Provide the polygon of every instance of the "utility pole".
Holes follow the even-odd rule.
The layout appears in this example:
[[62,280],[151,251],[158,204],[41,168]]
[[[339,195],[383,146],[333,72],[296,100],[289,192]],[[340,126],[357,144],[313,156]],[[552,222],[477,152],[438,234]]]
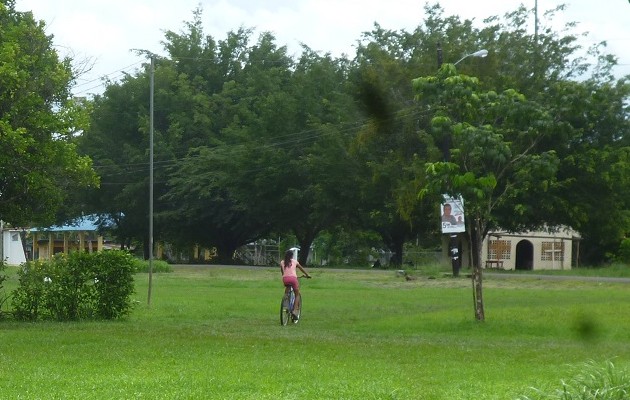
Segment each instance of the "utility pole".
[[535,0],[534,14],[535,14],[534,38],[536,46],[538,43],[538,0]]
[[149,173],[149,270],[148,274],[149,278],[148,285],[148,292],[147,305],[151,305],[152,282],[153,266],[153,203],[154,197],[153,188],[153,178],[154,168],[153,164],[154,158],[153,150],[154,128],[154,78],[155,56],[151,53],[150,62],[150,111],[150,133],[149,154],[150,152]]

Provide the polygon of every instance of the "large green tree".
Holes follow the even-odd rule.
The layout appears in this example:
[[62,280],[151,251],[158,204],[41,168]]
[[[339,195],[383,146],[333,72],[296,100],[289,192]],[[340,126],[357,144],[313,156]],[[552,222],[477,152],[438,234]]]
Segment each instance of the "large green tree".
[[29,224],[46,225],[56,221],[58,215],[71,213],[76,210],[66,204],[72,192],[86,186],[98,184],[89,157],[82,157],[77,154],[74,138],[86,125],[85,103],[71,99],[70,89],[75,77],[71,58],[61,59],[53,47],[53,36],[46,35],[45,23],[36,21],[32,13],[15,11],[14,1],[1,1],[0,6],[0,117],[0,218],[16,225]]
[[549,87],[548,93],[557,101],[547,107],[555,122],[557,133],[545,145],[555,150],[561,161],[558,178],[563,183],[557,190],[558,206],[553,215],[546,215],[549,220],[572,226],[580,232],[583,240],[581,257],[583,263],[593,266],[608,260],[617,252],[620,242],[630,231],[630,159],[630,105],[626,102],[630,95],[630,84],[625,80],[613,81],[590,79],[579,82],[560,82]]
[[[220,260],[229,262],[237,248],[268,233],[273,223],[273,216],[261,213],[256,201],[262,202],[267,200],[263,193],[243,196],[244,188],[254,184],[260,172],[253,163],[265,158],[268,149],[263,145],[275,134],[290,131],[290,127],[282,123],[285,114],[290,114],[291,100],[287,94],[292,62],[284,47],[277,48],[272,34],[263,33],[255,44],[251,43],[251,31],[242,29],[228,34],[228,39],[215,45],[213,39],[203,36],[198,13],[187,31],[177,35],[171,32],[167,34],[172,61],[165,64],[179,78],[172,94],[186,104],[192,101],[199,103],[181,107],[174,104],[167,108],[171,119],[170,130],[175,126],[186,139],[180,148],[183,157],[174,157],[178,160],[170,167],[167,190],[163,197],[164,209],[160,216],[167,226],[166,234],[173,241],[187,241],[217,248]],[[190,57],[190,49],[196,49],[205,56],[199,58]]]
[[251,31],[243,29],[228,34],[228,39],[216,45],[212,39],[203,35],[198,14],[181,35],[168,31],[166,46],[173,61],[164,61],[164,68],[171,69],[178,78],[172,94],[180,100],[168,104],[170,128],[176,127],[184,141],[179,150],[184,157],[173,155],[177,161],[170,167],[167,191],[162,198],[165,209],[160,213],[170,240],[195,240],[207,246],[217,246],[222,261],[228,261],[236,248],[270,233],[295,236],[301,248],[301,262],[305,262],[314,239],[321,230],[340,221],[349,208],[349,177],[353,176],[343,164],[349,160],[345,152],[350,135],[345,123],[353,117],[353,101],[344,87],[348,62],[317,54],[306,47],[297,63],[286,54],[286,48],[277,46],[273,35],[263,32],[255,43],[251,43]]
[[449,159],[445,161],[426,163],[418,167],[427,178],[422,194],[446,193],[455,196],[461,195],[465,201],[467,228],[473,248],[473,282],[475,301],[475,317],[479,320],[485,320],[483,301],[481,259],[482,243],[488,232],[504,225],[496,218],[495,209],[506,206],[513,210],[512,219],[529,225],[546,223],[543,219],[532,220],[532,215],[519,212],[531,201],[530,194],[535,193],[541,208],[555,203],[549,189],[555,186],[558,161],[554,151],[541,149],[539,143],[552,132],[552,118],[537,103],[527,100],[523,95],[512,89],[508,89],[500,93],[480,90],[478,79],[458,74],[453,64],[445,64],[435,76],[414,79],[414,84],[420,107],[427,110],[426,117],[430,120],[431,134],[437,138],[449,137]]
[[[593,50],[600,61],[591,79],[583,78],[590,68],[584,59],[574,56],[578,50],[576,35],[561,36],[543,24],[536,38],[523,27],[531,11],[522,7],[502,18],[490,17],[481,27],[455,16],[444,17],[438,5],[426,6],[427,19],[412,32],[382,30],[378,24],[359,41],[355,58],[350,61],[319,54],[306,47],[298,60],[291,58],[270,33],[264,33],[253,43],[251,30],[240,29],[218,42],[203,33],[199,9],[181,33],[166,32],[164,44],[168,56],[156,60],[155,81],[156,213],[159,239],[221,247],[222,257],[229,258],[236,246],[266,235],[296,236],[305,258],[311,243],[321,230],[337,226],[346,231],[356,228],[377,231],[397,257],[393,262],[402,263],[402,243],[419,235],[427,245],[437,239],[439,190],[417,202],[415,189],[429,185],[428,175],[415,172],[416,167],[460,156],[467,151],[488,158],[480,149],[485,142],[517,154],[547,154],[537,171],[512,162],[505,175],[523,183],[493,204],[488,225],[517,230],[538,226],[542,222],[578,227],[600,255],[615,244],[628,228],[623,217],[616,229],[602,229],[612,221],[602,213],[594,212],[598,203],[614,206],[617,215],[626,215],[625,147],[627,140],[627,85],[609,79],[615,59]],[[94,156],[105,183],[97,196],[102,202],[99,207],[122,217],[126,236],[140,238],[147,233],[148,151],[148,68],[109,87],[102,98],[96,98],[93,123],[83,142]],[[445,64],[483,47],[490,52],[486,59],[467,58],[456,67],[477,81],[446,75],[425,87],[445,85],[445,92],[425,97],[421,110],[413,103],[412,77],[436,74],[438,43]],[[524,140],[540,128],[519,126],[514,113],[521,115],[523,124],[552,119],[553,125],[528,149],[509,134]],[[481,160],[473,157],[466,163],[478,174],[470,186],[490,184]],[[549,199],[542,206],[535,190],[541,183],[526,181],[532,177],[540,178]],[[474,118],[463,114],[468,103],[484,105]],[[493,115],[500,107],[491,101],[494,92],[508,117]],[[547,180],[547,168],[558,168],[557,181]],[[535,119],[540,104],[547,112],[544,118]],[[519,176],[514,168],[522,168],[525,176]],[[581,189],[590,195],[579,197]]]
[[[492,17],[479,32],[479,36],[490,54],[477,74],[483,88],[499,91],[511,87],[543,106],[553,119],[554,133],[543,140],[539,146],[555,151],[560,162],[555,200],[552,204],[541,204],[535,193],[530,193],[529,202],[521,201],[521,212],[529,214],[533,220],[545,219],[549,225],[571,226],[582,235],[581,262],[593,265],[606,260],[608,254],[613,254],[620,241],[630,229],[627,218],[629,207],[627,194],[626,163],[629,128],[628,79],[616,79],[612,72],[618,61],[616,56],[606,53],[606,42],[596,43],[587,48],[583,48],[584,38],[588,39],[588,32],[578,32],[575,23],[568,23],[560,31],[554,21],[566,7],[562,5],[544,13],[540,19],[538,36],[523,28],[533,11],[522,6],[502,18]],[[495,209],[495,214],[504,229],[526,229],[529,225],[511,220],[512,208]]]
[[[560,37],[553,29],[543,28],[537,38],[521,28],[530,11],[521,7],[501,21],[496,17],[488,19],[484,28],[470,30],[467,20],[462,25],[457,18],[442,19],[438,12],[427,20],[427,29],[448,38],[459,32],[469,32],[481,45],[491,52],[483,67],[476,70],[479,79],[459,75],[452,65],[443,67],[436,76],[414,80],[424,114],[419,126],[430,134],[447,162],[417,163],[423,195],[441,192],[464,196],[473,252],[473,279],[476,318],[484,320],[481,266],[481,243],[488,230],[499,228],[515,231],[564,225],[579,229],[583,233],[594,260],[602,259],[603,251],[612,249],[627,229],[627,157],[626,140],[628,129],[627,83],[623,80],[615,82],[610,72],[617,61],[597,46],[589,50],[596,65],[578,55],[578,37],[570,34]],[[467,69],[471,58],[461,65]],[[562,7],[547,15],[552,17]]]
[[419,202],[414,198],[410,202],[409,182],[415,178],[413,172],[409,167],[415,159],[427,160],[433,150],[423,135],[418,134],[418,117],[410,81],[419,71],[427,69],[415,34],[386,30],[376,24],[372,31],[364,34],[362,42],[358,45],[353,72],[350,78],[354,86],[354,93],[366,117],[352,145],[351,153],[360,167],[356,190],[359,200],[356,207],[355,222],[360,228],[377,231],[392,254],[391,265],[401,265],[403,261],[403,246],[406,241],[422,237],[423,245],[428,247],[436,243],[437,214],[428,201]]
[[101,187],[85,194],[86,200],[90,207],[91,211],[115,219],[114,232],[123,246],[129,246],[135,241],[148,244],[149,164],[148,150],[149,146],[148,114],[149,102],[149,87],[146,75],[134,77],[128,75],[118,84],[109,84],[102,96],[97,96],[94,100],[94,110],[92,114],[90,128],[86,130],[80,139],[80,149],[82,153],[87,154],[94,160],[95,168],[101,179]]

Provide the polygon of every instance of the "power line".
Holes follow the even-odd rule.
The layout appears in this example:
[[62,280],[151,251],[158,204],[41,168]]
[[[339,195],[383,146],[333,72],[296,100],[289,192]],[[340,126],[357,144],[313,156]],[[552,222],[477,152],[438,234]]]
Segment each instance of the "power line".
[[[73,87],[75,96],[76,95],[87,93],[94,89],[104,86],[103,80],[107,78],[111,81],[114,81],[119,78],[124,76],[128,73],[127,70],[138,65],[143,63],[145,61],[139,61],[119,69],[103,75],[97,78],[91,79],[81,83],[78,83]],[[83,88],[87,85],[92,85],[88,88]],[[94,85],[95,82],[99,82],[98,84]]]
[[[281,136],[273,139],[280,139],[262,144],[251,141],[247,143],[235,144],[224,144],[214,147],[206,147],[207,154],[185,155],[187,156],[160,161],[155,161],[155,165],[159,169],[163,169],[171,167],[184,160],[192,160],[205,157],[208,153],[213,154],[229,149],[231,152],[242,155],[251,150],[249,146],[255,145],[260,149],[271,149],[288,145],[297,145],[310,143],[320,137],[330,136],[339,134],[344,135],[353,134],[369,126],[370,121],[366,119],[359,123],[349,125],[340,129],[331,129],[327,132],[323,132],[322,128],[315,128],[302,131]],[[109,178],[116,176],[125,176],[131,173],[145,173],[149,162],[141,163],[119,164],[113,165],[98,165],[92,166],[97,169],[118,168],[127,166],[138,167],[130,170],[128,169],[117,174],[109,175]],[[398,117],[404,118],[411,117],[416,118],[426,113],[426,111],[419,111],[415,111],[399,113]],[[102,182],[102,185],[110,186],[133,184],[138,182]],[[262,168],[255,168],[245,171],[247,173],[254,173],[264,169]]]

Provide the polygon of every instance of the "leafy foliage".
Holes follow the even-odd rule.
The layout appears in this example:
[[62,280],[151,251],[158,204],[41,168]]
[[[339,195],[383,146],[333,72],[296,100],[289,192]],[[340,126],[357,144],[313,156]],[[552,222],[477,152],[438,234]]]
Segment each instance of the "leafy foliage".
[[[153,260],[151,268],[153,272],[164,273],[172,272],[173,270],[170,264],[163,260]],[[147,260],[141,260],[134,257],[134,272],[139,273],[149,273],[149,264]]]
[[[588,49],[586,59],[570,23],[558,33],[554,18],[564,7],[546,12],[536,38],[523,27],[531,11],[522,6],[504,16],[489,17],[480,28],[473,21],[445,15],[439,5],[425,6],[426,19],[412,32],[383,29],[377,24],[360,38],[354,59],[336,58],[305,48],[296,59],[267,32],[254,39],[250,28],[229,32],[223,41],[204,34],[201,9],[196,10],[181,32],[166,31],[164,45],[168,57],[155,59],[155,148],[156,237],[181,247],[199,245],[218,248],[220,262],[229,262],[238,246],[268,236],[296,237],[303,258],[322,231],[375,231],[400,264],[405,242],[413,238],[432,248],[439,239],[438,206],[441,193],[463,194],[475,244],[475,258],[479,258],[481,241],[488,230],[499,227],[514,231],[561,225],[571,226],[583,234],[582,252],[590,263],[601,262],[616,249],[630,227],[627,97],[630,87],[624,79],[615,82],[610,72],[616,62],[601,43]],[[81,150],[93,158],[104,183],[88,201],[94,209],[117,217],[120,241],[143,241],[148,256],[148,136],[149,66],[108,86],[103,96],[95,99],[91,125],[80,141]],[[482,60],[471,57],[456,66],[447,62],[436,72],[435,51],[439,44],[444,60],[460,60],[473,49],[487,48],[489,56]]]
[[18,271],[19,287],[12,292],[12,302],[15,317],[20,320],[55,320],[59,321],[91,319],[117,319],[125,316],[132,310],[130,296],[134,291],[133,273],[135,272],[133,258],[130,254],[122,251],[107,251],[95,253],[75,252],[68,255],[58,255],[49,261],[29,261]]
[[0,57],[3,61],[0,71],[0,214],[4,220],[17,225],[32,223],[48,224],[55,221],[57,211],[64,207],[71,191],[97,184],[97,179],[88,157],[78,156],[72,135],[85,128],[87,108],[83,102],[70,99],[69,88],[74,78],[70,59],[60,60],[52,44],[52,37],[46,35],[44,24],[35,21],[32,14],[15,11],[13,2],[1,2],[0,7]]

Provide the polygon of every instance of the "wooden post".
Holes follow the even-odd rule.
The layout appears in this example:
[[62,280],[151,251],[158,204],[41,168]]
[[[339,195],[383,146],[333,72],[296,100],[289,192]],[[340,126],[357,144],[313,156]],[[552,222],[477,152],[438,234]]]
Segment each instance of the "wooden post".
[[54,241],[53,232],[49,232],[48,239],[48,259],[51,260],[53,255],[54,247]]
[[82,252],[85,250],[84,247],[84,235],[82,231],[80,231],[78,232],[79,240],[79,251]]
[[32,248],[32,252],[31,257],[33,262],[35,259],[35,254],[37,251],[37,255],[39,259],[39,250],[38,235],[34,231],[32,241],[33,239]]

